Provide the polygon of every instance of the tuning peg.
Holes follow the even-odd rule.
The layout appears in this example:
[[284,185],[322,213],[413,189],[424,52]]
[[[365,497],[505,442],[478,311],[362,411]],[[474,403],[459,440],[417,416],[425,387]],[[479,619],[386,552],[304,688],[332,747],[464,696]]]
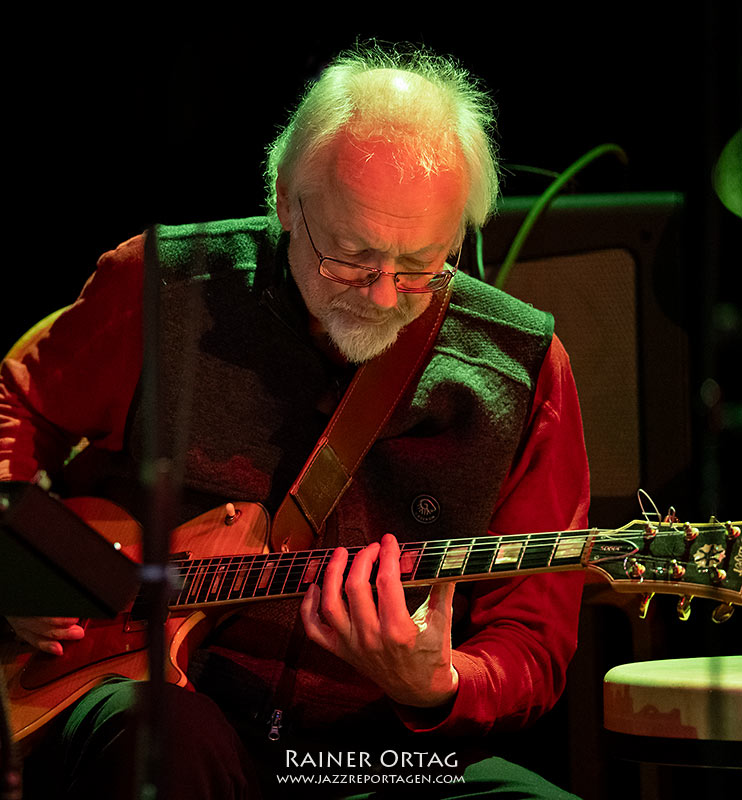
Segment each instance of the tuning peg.
[[734,606],[731,604],[726,604],[722,603],[717,606],[712,613],[712,618],[713,622],[720,624],[729,620],[734,612]]
[[677,609],[678,618],[682,621],[687,621],[691,612],[691,604],[692,596],[684,595],[678,600]]
[[715,585],[721,585],[726,580],[727,574],[725,570],[717,566],[713,566],[709,568],[708,572],[711,582]]
[[739,538],[741,533],[739,526],[734,526],[731,522],[727,522],[724,527],[726,528],[727,534],[727,539],[730,541]]
[[650,523],[646,523],[644,531],[644,537],[645,541],[651,541],[656,537],[657,533],[657,527]]
[[699,532],[698,528],[694,527],[689,522],[684,525],[685,536],[685,540],[689,542],[693,541],[699,536]]
[[668,568],[668,572],[671,580],[676,581],[682,580],[686,573],[686,567],[678,562],[677,560],[673,559],[669,562]]
[[637,560],[632,558],[627,560],[625,568],[628,576],[633,580],[641,581],[646,572],[646,566]]
[[645,593],[640,596],[639,617],[641,619],[645,619],[647,615],[648,609],[651,601],[655,593]]

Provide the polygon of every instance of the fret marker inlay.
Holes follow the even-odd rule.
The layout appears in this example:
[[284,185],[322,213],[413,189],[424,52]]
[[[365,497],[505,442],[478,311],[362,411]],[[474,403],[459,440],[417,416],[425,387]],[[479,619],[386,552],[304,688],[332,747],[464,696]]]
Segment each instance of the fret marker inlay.
[[503,541],[498,550],[494,564],[508,564],[517,563],[519,559],[523,545],[521,541],[509,542]]

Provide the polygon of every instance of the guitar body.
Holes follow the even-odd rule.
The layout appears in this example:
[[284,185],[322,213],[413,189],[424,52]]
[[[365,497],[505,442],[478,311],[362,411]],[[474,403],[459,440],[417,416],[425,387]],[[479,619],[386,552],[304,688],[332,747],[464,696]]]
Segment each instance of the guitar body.
[[[90,690],[112,676],[120,676],[140,680],[148,678],[147,624],[133,614],[131,605],[114,619],[81,621],[85,628],[85,637],[78,641],[65,643],[62,657],[46,654],[22,643],[7,644],[0,653],[0,662],[5,670],[11,709],[11,729],[16,740],[27,749],[52,719]],[[186,523],[171,533],[171,549],[172,553],[188,553],[190,558],[209,558],[228,553],[254,554],[267,552],[268,515],[261,505],[249,503],[235,503],[235,519],[230,523],[225,522],[226,514],[224,507],[212,510]],[[187,687],[186,669],[189,655],[200,643],[216,622],[240,606],[234,605],[225,607],[181,610],[170,613],[165,625],[166,666],[165,681]],[[138,523],[121,508],[107,501],[93,498],[75,498],[64,503],[133,561],[141,562],[141,529]]]

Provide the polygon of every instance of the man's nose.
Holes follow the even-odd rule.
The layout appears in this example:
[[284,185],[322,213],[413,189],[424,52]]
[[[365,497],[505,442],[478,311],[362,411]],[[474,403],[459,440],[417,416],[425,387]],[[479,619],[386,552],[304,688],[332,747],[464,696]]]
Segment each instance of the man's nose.
[[392,308],[396,307],[398,299],[395,278],[393,274],[381,274],[372,284],[361,289],[361,293],[375,305],[380,308]]

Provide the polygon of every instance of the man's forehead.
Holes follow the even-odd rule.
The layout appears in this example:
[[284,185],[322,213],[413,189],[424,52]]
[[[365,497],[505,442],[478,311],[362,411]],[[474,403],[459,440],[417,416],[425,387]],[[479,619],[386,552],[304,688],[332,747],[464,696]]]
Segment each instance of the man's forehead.
[[358,181],[374,181],[386,183],[396,183],[415,182],[418,188],[437,175],[461,176],[462,170],[456,165],[449,167],[441,167],[433,171],[427,168],[413,144],[403,142],[397,143],[374,139],[360,140],[350,135],[342,134],[335,139],[328,152],[328,167],[335,176],[344,182],[352,183]]
[[352,203],[355,199],[363,205],[368,203],[386,207],[392,217],[397,213],[403,216],[426,216],[432,208],[448,207],[453,214],[457,208],[463,208],[468,190],[468,178],[462,168],[444,169],[431,173],[424,170],[412,154],[387,142],[375,141],[359,141],[347,136],[340,136],[328,150],[324,166],[324,190],[347,197]]

